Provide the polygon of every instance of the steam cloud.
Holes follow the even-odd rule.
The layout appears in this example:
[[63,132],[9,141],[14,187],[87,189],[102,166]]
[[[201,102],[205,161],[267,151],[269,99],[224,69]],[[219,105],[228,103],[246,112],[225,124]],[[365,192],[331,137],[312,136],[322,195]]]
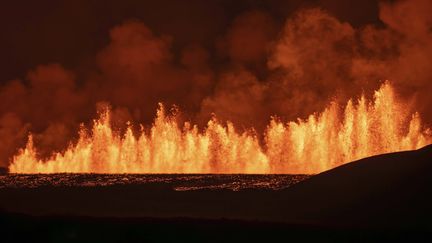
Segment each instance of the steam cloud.
[[235,18],[221,38],[214,41],[214,52],[196,42],[185,45],[178,55],[172,51],[176,39],[156,33],[140,21],[130,20],[113,27],[109,33],[110,42],[100,50],[95,59],[94,70],[83,74],[75,70],[68,70],[58,63],[39,65],[28,72],[24,79],[8,81],[0,87],[0,166],[7,166],[10,158],[19,148],[24,146],[29,131],[33,133],[35,142],[43,153],[64,149],[75,135],[81,122],[89,123],[95,117],[96,107],[107,102],[113,106],[113,124],[121,129],[127,121],[148,124],[152,121],[158,102],[162,102],[168,106],[176,104],[183,113],[184,118],[202,125],[214,114],[221,120],[231,120],[238,126],[262,131],[273,114],[285,120],[303,117],[322,110],[332,100],[336,98],[342,101],[377,88],[383,80],[391,80],[401,98],[416,97],[409,100],[428,125],[432,123],[430,108],[432,104],[432,58],[432,2],[427,0],[412,1],[384,2],[379,5],[379,17],[383,25],[370,25],[355,27],[334,17],[324,9],[311,7],[300,9],[288,17],[281,27],[269,13],[256,10],[246,12]]

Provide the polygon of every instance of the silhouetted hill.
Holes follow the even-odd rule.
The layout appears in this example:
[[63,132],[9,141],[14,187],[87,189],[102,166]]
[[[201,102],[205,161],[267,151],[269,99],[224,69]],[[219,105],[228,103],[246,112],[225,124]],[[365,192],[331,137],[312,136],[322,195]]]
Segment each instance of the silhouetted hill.
[[394,153],[375,156],[350,163],[341,166],[314,176],[289,188],[279,202],[277,208],[281,209],[287,206],[290,210],[281,210],[282,214],[278,213],[280,219],[302,220],[309,222],[319,222],[320,224],[355,225],[385,227],[420,227],[432,229],[430,221],[432,214],[432,144],[419,150]]
[[[430,219],[432,215],[432,145],[417,150],[380,155],[353,162],[319,174],[283,190],[260,190],[254,189],[238,191],[218,190],[175,191],[168,185],[155,183],[147,185],[120,185],[101,187],[53,187],[47,186],[32,188],[0,188],[0,208],[6,212],[0,223],[8,225],[7,232],[20,232],[23,224],[25,229],[32,233],[39,232],[33,225],[38,225],[43,229],[51,229],[57,233],[65,229],[74,231],[78,235],[94,235],[97,230],[120,237],[135,228],[140,234],[155,237],[166,230],[175,232],[185,238],[198,235],[205,237],[220,233],[237,234],[237,240],[248,236],[253,239],[257,234],[275,239],[283,235],[292,235],[293,239],[306,239],[330,241],[334,239],[356,241],[375,239],[376,235],[388,237],[391,242],[403,236],[411,242],[412,232],[417,236],[427,237],[432,232],[432,225]],[[188,234],[182,230],[192,230]],[[217,237],[212,239],[225,240]]]

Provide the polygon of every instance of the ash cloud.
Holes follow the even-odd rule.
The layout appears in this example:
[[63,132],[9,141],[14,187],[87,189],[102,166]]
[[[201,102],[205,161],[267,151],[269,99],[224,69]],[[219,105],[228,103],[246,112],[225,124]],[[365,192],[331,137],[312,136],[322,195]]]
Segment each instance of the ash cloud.
[[[176,40],[176,35],[162,34],[163,24],[150,25],[136,17],[116,24],[106,34],[109,38],[91,58],[84,58],[82,66],[75,68],[67,67],[61,62],[37,65],[30,69],[23,78],[3,82],[0,88],[0,166],[6,166],[17,149],[24,146],[28,133],[32,132],[42,156],[47,156],[51,150],[62,150],[75,138],[80,123],[89,124],[96,115],[97,107],[109,103],[113,109],[113,125],[122,129],[127,120],[137,123],[151,124],[158,102],[179,107],[184,118],[204,126],[206,121],[214,114],[221,120],[231,120],[239,129],[252,127],[263,132],[271,116],[275,115],[284,120],[303,118],[312,113],[321,111],[330,101],[336,98],[343,102],[364,92],[368,94],[387,79],[392,81],[401,97],[408,100],[428,124],[432,124],[432,115],[429,108],[432,104],[432,58],[432,16],[432,3],[426,0],[379,2],[378,23],[359,23],[347,21],[325,1],[300,6],[282,17],[269,8],[254,7],[234,16],[224,25],[209,24],[216,31],[210,41],[190,29]],[[186,33],[192,33],[189,41]],[[193,26],[202,26],[195,21]],[[225,22],[218,18],[218,23]]]

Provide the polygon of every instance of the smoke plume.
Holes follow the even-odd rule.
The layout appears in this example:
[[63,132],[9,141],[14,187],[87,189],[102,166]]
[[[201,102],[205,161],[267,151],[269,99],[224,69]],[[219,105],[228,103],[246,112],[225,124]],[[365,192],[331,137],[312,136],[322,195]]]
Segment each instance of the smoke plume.
[[0,87],[0,166],[7,166],[16,150],[24,145],[30,131],[43,156],[47,156],[51,150],[61,150],[67,147],[69,141],[74,139],[81,122],[87,127],[95,116],[99,106],[109,104],[113,109],[113,125],[123,130],[127,122],[150,124],[160,101],[169,107],[176,105],[182,113],[182,118],[203,125],[214,115],[221,121],[230,120],[238,127],[263,131],[271,116],[276,116],[283,120],[304,118],[313,113],[321,111],[334,99],[344,102],[351,97],[357,97],[364,93],[369,96],[385,80],[390,80],[395,87],[398,95],[419,112],[427,124],[432,124],[431,104],[432,76],[432,2],[427,0],[379,2],[379,23],[355,25],[340,19],[325,8],[313,5],[302,6],[286,16],[284,21],[269,12],[258,8],[244,12],[232,19],[210,44],[195,37],[188,42],[186,37],[179,41],[157,29],[152,29],[142,20],[132,18],[118,23],[107,34],[110,38],[93,57],[83,61],[85,68],[68,68],[61,63],[56,62],[34,66],[21,78],[3,82]]

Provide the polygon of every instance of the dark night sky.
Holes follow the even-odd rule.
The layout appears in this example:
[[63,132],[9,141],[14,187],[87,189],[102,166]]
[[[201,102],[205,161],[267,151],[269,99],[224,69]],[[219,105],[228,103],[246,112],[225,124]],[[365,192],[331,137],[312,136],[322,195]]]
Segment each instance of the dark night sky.
[[237,1],[225,0],[202,1],[198,0],[179,1],[171,0],[148,1],[136,0],[117,1],[77,0],[56,1],[52,0],[28,1],[17,0],[2,3],[0,9],[0,28],[3,33],[0,38],[0,64],[2,68],[0,74],[0,82],[23,77],[28,70],[40,64],[53,63],[60,63],[67,68],[78,68],[91,62],[96,53],[109,42],[109,30],[114,26],[128,19],[137,19],[143,22],[156,33],[173,37],[174,50],[191,43],[200,43],[211,49],[214,45],[215,40],[224,33],[234,18],[243,12],[257,9],[269,12],[281,25],[294,10],[302,7],[319,6],[330,12],[341,20],[346,21],[356,26],[372,23],[379,24],[377,0],[355,1],[331,0],[272,0],[268,1],[250,0],[241,0]]
[[264,132],[271,116],[275,115],[286,121],[304,118],[313,113],[323,111],[335,97],[342,103],[363,93],[370,98],[375,90],[386,80],[390,80],[397,93],[412,111],[418,111],[426,124],[432,124],[431,104],[432,74],[432,2],[428,0],[400,0],[396,1],[286,0],[261,1],[257,0],[201,0],[115,1],[77,0],[56,1],[52,0],[28,1],[16,0],[0,5],[0,129],[0,165],[8,163],[10,156],[23,146],[29,133],[34,134],[35,143],[47,150],[62,150],[75,136],[80,123],[90,124],[101,104],[110,104],[112,109],[112,122],[122,128],[128,121],[150,125],[159,101],[167,107],[177,104],[185,118],[203,127],[214,113],[222,121],[230,120],[238,127],[251,128]]

